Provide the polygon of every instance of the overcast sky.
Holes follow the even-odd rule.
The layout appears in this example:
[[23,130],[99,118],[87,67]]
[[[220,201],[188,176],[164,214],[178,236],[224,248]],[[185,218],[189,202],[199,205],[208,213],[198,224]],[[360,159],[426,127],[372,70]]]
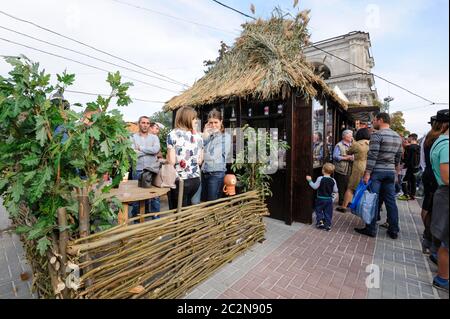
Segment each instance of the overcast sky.
[[[190,85],[204,74],[203,60],[216,58],[221,39],[231,45],[238,34],[241,25],[247,18],[218,5],[210,0],[119,0],[148,10],[141,9],[111,0],[16,0],[12,1],[0,0],[0,10],[12,15],[35,23],[135,63],[148,69]],[[311,30],[313,42],[355,31],[365,31],[370,33],[375,64],[373,72],[435,102],[449,102],[449,2],[445,0],[394,0],[390,1],[322,0],[299,0],[300,9],[311,9]],[[125,120],[134,121],[142,114],[150,115],[161,108],[162,104],[157,101],[166,101],[183,89],[180,85],[166,82],[107,64],[33,40],[6,30],[1,27],[12,29],[35,37],[152,75],[149,71],[143,70],[30,25],[0,14],[0,38],[7,39],[112,71],[119,70],[124,75],[162,88],[158,88],[134,81],[135,86],[129,91],[133,98],[155,101],[151,103],[138,101],[122,109]],[[105,72],[94,69],[0,40],[0,55],[13,55],[24,54],[53,74],[66,70],[76,74],[76,82],[71,90],[105,94],[109,93]],[[429,106],[427,102],[376,78],[376,85],[380,99],[390,95],[396,99],[391,103],[391,111],[404,110],[407,128],[422,135],[428,130],[427,121],[438,110],[449,106]],[[256,0],[250,1],[222,0],[227,4],[249,14],[251,2],[256,6],[256,17],[268,17],[275,5],[292,12],[292,0]],[[66,97],[72,102],[86,103],[96,97],[67,92]],[[10,67],[1,59],[0,64],[0,74],[5,75]]]

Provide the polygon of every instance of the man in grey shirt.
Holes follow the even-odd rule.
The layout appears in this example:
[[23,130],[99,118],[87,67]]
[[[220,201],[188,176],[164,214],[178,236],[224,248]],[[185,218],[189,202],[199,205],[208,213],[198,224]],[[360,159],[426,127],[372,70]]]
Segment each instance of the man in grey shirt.
[[[150,129],[152,124],[148,116],[141,116],[138,120],[139,132],[132,135],[131,139],[133,148],[137,154],[137,158],[136,169],[133,170],[132,179],[137,181],[145,168],[154,166],[158,160],[157,155],[160,150],[160,142],[157,135],[151,134]],[[151,212],[160,212],[160,202],[158,197],[150,201],[151,208]],[[131,215],[134,217],[138,214],[139,203],[134,203]],[[149,204],[149,201],[146,201],[146,208]]]
[[[398,210],[395,195],[396,168],[400,163],[402,152],[402,141],[399,135],[394,131],[390,129],[390,116],[386,113],[379,113],[373,121],[374,127],[378,131],[372,134],[370,142],[367,162],[365,174],[363,180],[366,184],[371,180],[372,185],[368,188],[379,195],[382,188],[382,198],[378,200],[383,200],[386,206],[388,221],[388,235],[393,239],[397,239],[399,230],[398,221]],[[363,229],[355,228],[356,232],[372,237],[376,237],[376,227],[377,215],[376,213],[371,223],[366,225]]]

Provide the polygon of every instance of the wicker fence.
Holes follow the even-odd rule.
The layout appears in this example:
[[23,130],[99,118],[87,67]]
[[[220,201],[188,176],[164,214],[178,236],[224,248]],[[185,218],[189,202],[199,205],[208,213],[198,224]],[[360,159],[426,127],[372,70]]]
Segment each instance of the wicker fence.
[[66,295],[75,298],[174,298],[181,297],[193,287],[205,279],[218,268],[236,257],[257,242],[264,239],[265,228],[262,217],[269,214],[266,206],[257,193],[253,191],[224,199],[183,208],[178,212],[174,210],[159,213],[160,218],[136,224],[133,222],[139,218],[130,219],[128,224],[117,226],[106,231],[67,243],[67,268],[69,272],[66,276]]

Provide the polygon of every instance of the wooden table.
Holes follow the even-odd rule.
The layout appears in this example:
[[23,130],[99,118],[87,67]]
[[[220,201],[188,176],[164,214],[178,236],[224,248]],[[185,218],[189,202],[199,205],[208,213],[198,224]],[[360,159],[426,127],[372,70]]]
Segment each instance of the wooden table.
[[123,210],[119,210],[118,219],[118,223],[121,224],[127,223],[128,219],[128,214],[129,206],[134,202],[140,202],[140,209],[139,213],[141,217],[139,222],[144,222],[145,206],[145,201],[151,199],[162,196],[166,195],[170,190],[170,188],[161,188],[157,187],[145,188],[138,187],[138,180],[128,180],[120,183],[119,188],[113,188],[107,195],[107,197],[111,197],[115,196],[122,202],[123,206]]

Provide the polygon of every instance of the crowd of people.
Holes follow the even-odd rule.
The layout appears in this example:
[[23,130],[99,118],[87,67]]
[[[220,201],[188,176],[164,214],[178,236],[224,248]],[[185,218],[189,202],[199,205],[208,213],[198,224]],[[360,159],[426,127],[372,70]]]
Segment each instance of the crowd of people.
[[[377,114],[371,124],[356,131],[346,130],[342,133],[342,140],[336,145],[332,154],[333,163],[325,163],[322,169],[323,175],[314,182],[310,176],[305,177],[311,187],[318,191],[315,205],[316,227],[331,231],[334,199],[338,197],[337,211],[345,213],[360,182],[370,183],[369,190],[378,195],[378,212],[364,228],[354,228],[357,233],[375,238],[383,204],[386,209],[386,222],[379,225],[387,229],[388,236],[395,240],[400,232],[397,200],[416,200],[417,178],[418,172],[422,173],[421,181],[423,186],[422,218],[425,228],[423,235],[423,252],[430,255],[430,259],[438,265],[438,272],[433,283],[436,287],[448,290],[448,217],[449,213],[448,198],[448,153],[449,143],[448,139],[449,117],[448,110],[440,110],[430,121],[431,131],[419,141],[417,134],[410,134],[407,138],[402,137],[390,128],[390,116],[386,113]],[[228,155],[231,150],[231,136],[225,133],[221,112],[213,110],[209,113],[203,132],[196,130],[199,124],[196,111],[190,107],[184,107],[177,111],[173,130],[167,135],[167,154],[164,160],[160,152],[159,127],[146,116],[139,117],[139,132],[132,135],[132,144],[138,158],[136,166],[131,174],[133,179],[138,179],[144,168],[163,161],[174,166],[178,177],[175,187],[169,192],[169,209],[176,208],[179,194],[179,179],[184,180],[183,207],[221,198]],[[149,201],[146,205],[146,212],[160,212],[160,198],[156,198]],[[136,203],[131,216],[137,215],[139,203]],[[322,136],[315,136],[315,144],[322,140]]]
[[[372,221],[363,228],[354,228],[357,233],[371,237],[377,237],[377,224],[381,219],[381,210],[384,203],[387,214],[386,222],[379,225],[387,229],[388,236],[392,239],[397,239],[400,231],[398,209],[396,200],[416,200],[417,174],[422,173],[421,181],[423,185],[422,219],[425,227],[422,243],[424,253],[429,254],[431,260],[438,265],[438,272],[433,281],[434,286],[448,291],[448,241],[449,207],[448,168],[449,146],[448,134],[449,122],[449,110],[441,110],[430,120],[431,130],[419,143],[418,134],[410,134],[407,138],[402,137],[390,128],[390,118],[388,113],[380,113],[375,116],[370,127],[359,128],[353,139],[353,131],[345,130],[342,134],[342,139],[335,147],[333,153],[333,164],[327,162],[322,169],[323,174],[314,183],[310,175],[306,178],[311,187],[318,191],[315,205],[316,227],[330,231],[332,222],[333,208],[333,199],[338,196],[338,206],[336,210],[343,213],[347,211],[360,180],[367,185],[370,181],[369,191],[378,194],[378,214],[374,215]],[[315,141],[320,139],[316,136]]]
[[[141,116],[138,121],[139,131],[131,136],[132,146],[137,154],[137,160],[136,167],[132,169],[131,177],[137,181],[145,168],[166,163],[174,166],[177,173],[176,187],[169,192],[169,210],[177,207],[179,188],[179,179],[183,180],[184,184],[182,204],[186,206],[197,204],[202,200],[209,201],[221,198],[226,168],[226,160],[230,151],[231,137],[225,132],[221,112],[214,109],[209,114],[203,132],[197,131],[199,121],[196,111],[190,107],[184,107],[177,111],[173,130],[169,132],[166,141],[159,141],[159,127],[157,123],[153,122],[146,116]],[[160,212],[160,198],[155,198],[146,203],[146,212]],[[160,142],[166,143],[167,147],[166,159],[162,158]],[[135,203],[131,213],[133,217],[137,215],[140,203]]]

